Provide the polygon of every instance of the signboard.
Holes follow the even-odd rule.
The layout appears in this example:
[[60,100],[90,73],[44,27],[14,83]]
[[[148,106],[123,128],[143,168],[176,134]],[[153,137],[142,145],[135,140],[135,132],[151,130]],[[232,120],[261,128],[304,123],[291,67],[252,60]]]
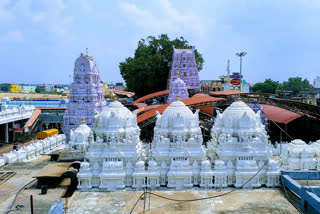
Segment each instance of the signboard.
[[230,79],[241,79],[243,77],[240,75],[230,75]]
[[15,127],[14,132],[19,133],[23,133],[23,130],[25,129],[21,128],[16,128]]
[[241,79],[235,78],[236,79],[232,79],[230,80],[230,84],[235,85],[236,85],[236,86],[241,84]]

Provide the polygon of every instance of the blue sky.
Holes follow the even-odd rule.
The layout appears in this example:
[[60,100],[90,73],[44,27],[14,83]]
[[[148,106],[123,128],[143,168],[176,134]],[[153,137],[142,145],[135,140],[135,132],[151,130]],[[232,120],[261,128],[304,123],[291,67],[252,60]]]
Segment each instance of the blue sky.
[[120,62],[133,54],[139,40],[148,36],[167,33],[171,39],[182,36],[201,52],[205,60],[204,68],[200,73],[200,79],[218,79],[218,76],[225,73],[227,60],[231,59],[231,71],[235,72],[239,71],[239,59],[234,54],[239,51],[244,51],[248,53],[243,62],[243,73],[248,82],[253,83],[262,81],[266,78],[282,81],[286,80],[290,76],[300,76],[312,81],[316,76],[320,76],[320,0],[200,0],[196,1],[182,0],[152,0],[148,1],[118,0],[113,1],[85,0],[0,0],[0,59],[1,75],[0,82],[21,83],[70,83],[70,76],[73,72],[74,61],[85,48],[89,48],[89,55],[94,56],[100,69],[102,81],[122,81],[118,66]]

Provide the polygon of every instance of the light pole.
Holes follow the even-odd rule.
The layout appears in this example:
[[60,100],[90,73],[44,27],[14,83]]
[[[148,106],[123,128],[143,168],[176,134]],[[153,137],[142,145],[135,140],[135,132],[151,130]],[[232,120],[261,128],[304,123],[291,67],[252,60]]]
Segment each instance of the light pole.
[[241,53],[236,53],[236,55],[240,57],[240,75],[242,75],[242,57],[243,57],[248,53],[244,52],[239,52]]
[[242,57],[243,57],[248,53],[244,52],[239,52],[241,53],[236,53],[236,55],[240,57],[240,90],[242,93],[243,89],[243,85],[242,80],[243,82],[242,73]]

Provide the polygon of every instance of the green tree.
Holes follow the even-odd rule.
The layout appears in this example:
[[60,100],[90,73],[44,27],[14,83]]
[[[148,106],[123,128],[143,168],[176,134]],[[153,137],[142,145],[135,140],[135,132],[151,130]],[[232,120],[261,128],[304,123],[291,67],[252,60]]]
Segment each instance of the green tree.
[[10,92],[11,88],[11,84],[9,83],[4,83],[0,85],[0,91],[5,92]]
[[266,79],[263,83],[258,83],[254,84],[251,88],[254,92],[259,93],[276,93],[276,91],[279,85],[279,82],[275,81],[274,81],[269,78],[270,79]]
[[[121,62],[119,66],[121,74],[126,83],[127,90],[135,92],[136,96],[139,97],[158,91],[165,90],[167,85],[168,75],[169,77],[170,64],[172,60],[173,46],[187,48],[191,48],[191,45],[182,37],[172,40],[165,34],[163,34],[157,37],[151,36],[147,37],[147,39],[142,39],[138,42],[138,46],[134,53],[134,57],[129,57],[125,59],[125,62]],[[201,71],[203,66],[204,61],[201,54],[195,49],[195,55],[198,71]]]
[[40,87],[38,85],[35,90],[36,93],[41,93]]
[[287,80],[289,81],[284,81],[279,87],[279,89],[292,91],[295,94],[299,92],[300,91],[304,91],[310,89],[312,86],[307,79],[302,80],[302,78],[300,77],[291,77]]

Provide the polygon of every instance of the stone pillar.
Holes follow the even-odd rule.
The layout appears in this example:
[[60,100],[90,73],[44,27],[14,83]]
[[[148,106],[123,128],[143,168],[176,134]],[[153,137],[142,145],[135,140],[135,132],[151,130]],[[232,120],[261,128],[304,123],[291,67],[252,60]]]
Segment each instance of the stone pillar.
[[6,123],[5,126],[5,142],[8,143],[9,141],[9,136],[8,127],[8,123]]
[[[13,132],[13,142],[17,141],[16,140],[15,136],[15,132],[13,130],[12,134]],[[12,128],[15,128],[15,122],[13,120]]]

